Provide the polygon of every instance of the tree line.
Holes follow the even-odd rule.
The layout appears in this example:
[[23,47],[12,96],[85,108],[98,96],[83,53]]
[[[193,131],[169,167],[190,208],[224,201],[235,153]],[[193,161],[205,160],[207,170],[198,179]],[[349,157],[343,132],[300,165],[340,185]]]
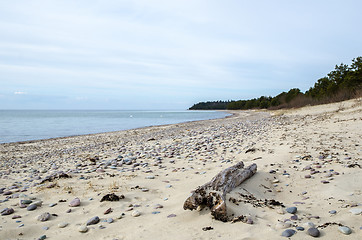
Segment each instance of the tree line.
[[283,92],[274,97],[268,96],[264,96],[247,100],[240,100],[236,101],[232,100],[224,101],[217,101],[199,102],[188,109],[191,110],[236,110],[259,109],[274,109],[298,107],[341,101],[357,97],[362,95],[362,57],[353,58],[351,65],[349,66],[345,64],[336,65],[334,70],[329,73],[325,77],[321,78],[311,87],[304,93],[297,88],[290,89],[288,92]]

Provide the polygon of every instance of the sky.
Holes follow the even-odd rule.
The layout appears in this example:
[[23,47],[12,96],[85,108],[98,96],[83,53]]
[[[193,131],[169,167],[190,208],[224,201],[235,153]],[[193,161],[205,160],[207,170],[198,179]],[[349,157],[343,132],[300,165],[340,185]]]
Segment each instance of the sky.
[[341,63],[350,64],[352,59],[362,55],[362,20],[361,16],[362,0],[305,0],[301,1],[279,0],[227,0],[223,1],[217,0],[84,0],[0,0],[0,109],[104,109],[127,110],[183,110],[200,101],[248,99],[263,96],[274,96],[293,87],[306,91],[319,79],[334,69],[335,65]]

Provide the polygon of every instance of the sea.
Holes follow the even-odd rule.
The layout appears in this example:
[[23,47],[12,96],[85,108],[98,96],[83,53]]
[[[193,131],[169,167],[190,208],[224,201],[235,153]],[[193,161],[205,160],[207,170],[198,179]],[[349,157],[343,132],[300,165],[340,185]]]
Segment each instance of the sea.
[[45,139],[108,132],[132,129],[144,127],[179,123],[193,121],[223,118],[229,115],[228,113],[219,111],[133,111],[111,110],[0,110],[0,143],[19,142],[24,141]]

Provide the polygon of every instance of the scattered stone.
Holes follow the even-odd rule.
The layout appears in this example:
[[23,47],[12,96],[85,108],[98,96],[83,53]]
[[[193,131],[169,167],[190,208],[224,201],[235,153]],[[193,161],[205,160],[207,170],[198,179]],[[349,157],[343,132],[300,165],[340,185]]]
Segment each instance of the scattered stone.
[[50,206],[48,207],[53,207],[57,205],[57,203],[52,203],[48,205]]
[[60,228],[64,228],[69,225],[68,224],[67,222],[66,222],[62,222],[58,224],[58,227]]
[[348,235],[352,233],[352,231],[349,227],[345,226],[339,226],[338,229],[340,232],[346,235]]
[[12,219],[17,219],[22,217],[19,215],[13,215]]
[[307,232],[310,236],[315,237],[319,237],[320,235],[320,231],[316,228],[309,228]]
[[155,176],[147,176],[146,179],[155,179]]
[[83,225],[79,227],[78,230],[80,232],[84,233],[88,231],[88,227],[84,225]]
[[176,214],[171,214],[167,216],[167,218],[171,218],[176,217]]
[[285,229],[292,226],[293,225],[289,222],[278,222],[275,227],[277,229]]
[[2,210],[1,213],[2,216],[9,215],[13,213],[14,213],[14,209],[12,208],[6,208]]
[[134,211],[133,211],[131,215],[134,217],[138,217],[142,214],[138,211],[136,210]]
[[104,215],[108,214],[112,212],[112,208],[108,208],[104,213]]
[[332,214],[336,214],[338,212],[335,210],[330,210],[329,213]]
[[80,199],[78,198],[76,198],[72,200],[69,204],[70,207],[76,207],[80,205]]
[[307,222],[303,224],[306,228],[314,228],[315,227],[314,223],[311,222]]
[[114,222],[113,218],[108,218],[107,221],[109,223],[113,223]]
[[36,209],[37,209],[37,205],[36,204],[32,204],[28,206],[27,209],[28,211],[32,211]]
[[298,226],[295,228],[299,231],[304,231],[305,230],[304,227]]
[[288,207],[290,208],[286,208],[286,211],[291,214],[293,214],[297,212],[297,207]]
[[43,240],[47,238],[47,236],[46,235],[42,235],[42,236],[37,239],[39,240]]
[[286,237],[290,237],[294,235],[296,232],[295,230],[291,229],[287,229],[280,235]]
[[44,213],[39,216],[38,216],[37,220],[40,221],[44,222],[45,221],[49,220],[51,216],[50,213],[46,212],[47,213]]
[[96,216],[92,218],[87,221],[86,225],[88,226],[89,225],[93,225],[99,223],[100,220],[98,216]]
[[362,213],[362,209],[360,208],[353,208],[348,211],[355,215],[358,215]]

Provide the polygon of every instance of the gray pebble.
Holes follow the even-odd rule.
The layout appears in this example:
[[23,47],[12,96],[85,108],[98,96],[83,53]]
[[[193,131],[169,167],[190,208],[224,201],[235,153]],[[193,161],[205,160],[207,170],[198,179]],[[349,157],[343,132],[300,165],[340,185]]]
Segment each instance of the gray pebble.
[[37,205],[36,204],[32,204],[28,206],[27,209],[28,211],[32,211],[36,209],[37,209]]
[[13,213],[14,213],[14,209],[12,208],[6,208],[2,210],[1,209],[1,214],[2,216],[9,215]]
[[319,237],[320,235],[320,231],[316,228],[309,228],[307,232],[310,236],[315,237]]
[[86,225],[90,225],[97,224],[100,220],[98,216],[96,216],[92,218],[87,221]]
[[338,230],[342,233],[346,235],[348,235],[352,233],[352,231],[349,227],[345,226],[342,226],[338,227]]
[[330,210],[329,213],[332,214],[336,214],[338,212],[335,210]]
[[288,237],[294,236],[293,235],[297,232],[295,230],[291,229],[287,229],[284,231],[283,232],[281,236]]
[[286,211],[289,213],[293,214],[297,212],[297,207],[288,207],[290,208],[286,208]]
[[44,213],[39,216],[38,216],[37,220],[40,221],[44,222],[45,221],[49,220],[51,215],[49,215],[51,214],[47,212],[45,213]]
[[304,227],[298,226],[295,228],[299,231],[304,231],[305,230]]

